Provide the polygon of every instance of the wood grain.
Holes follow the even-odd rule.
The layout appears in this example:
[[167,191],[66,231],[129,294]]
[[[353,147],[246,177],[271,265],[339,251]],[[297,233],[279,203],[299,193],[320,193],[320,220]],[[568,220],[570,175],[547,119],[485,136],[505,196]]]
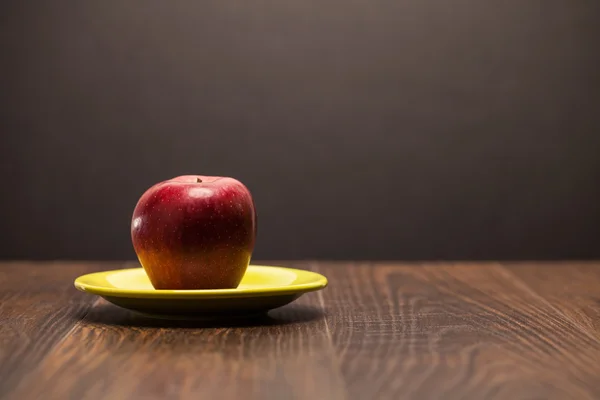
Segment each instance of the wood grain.
[[[529,288],[525,287],[508,271],[498,264],[473,265],[455,264],[402,266],[392,265],[355,265],[350,267],[344,286],[332,285],[327,295],[337,305],[337,312],[329,316],[334,342],[341,358],[342,372],[350,392],[361,398],[376,398],[383,395],[393,398],[527,398],[597,398],[600,392],[599,340],[581,331],[578,326],[556,312],[549,303]],[[589,275],[600,276],[598,267],[588,271]],[[334,271],[330,268],[320,268],[325,273]]]
[[71,263],[59,262],[36,263],[18,262],[0,264],[0,399],[10,392],[21,378],[38,364],[56,343],[60,341],[88,311],[95,299],[73,291],[72,280],[79,275],[109,267],[117,268],[118,264]]
[[206,323],[162,321],[146,318],[70,289],[72,278],[82,271],[115,267],[107,264],[16,263],[0,265],[1,306],[0,383],[3,397],[13,399],[57,398],[124,399],[180,398],[313,399],[599,399],[600,393],[600,263],[380,263],[276,263],[314,270],[327,275],[331,285],[324,291],[303,296],[300,300],[258,319]]

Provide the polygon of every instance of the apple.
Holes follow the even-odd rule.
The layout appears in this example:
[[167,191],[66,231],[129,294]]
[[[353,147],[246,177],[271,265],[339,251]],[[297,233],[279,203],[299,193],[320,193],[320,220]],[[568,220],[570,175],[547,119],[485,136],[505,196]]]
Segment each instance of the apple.
[[151,187],[141,196],[134,210],[131,223],[131,236],[134,249],[141,264],[155,289],[214,289],[237,288],[249,264],[256,240],[257,220],[255,206],[250,192],[244,184],[234,178],[213,176],[187,175],[160,182]]

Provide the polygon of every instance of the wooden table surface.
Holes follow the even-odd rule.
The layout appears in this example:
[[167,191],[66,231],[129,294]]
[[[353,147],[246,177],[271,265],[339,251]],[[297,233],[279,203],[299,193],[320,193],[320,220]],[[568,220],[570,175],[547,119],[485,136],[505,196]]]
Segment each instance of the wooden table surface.
[[162,399],[167,398],[320,399],[600,399],[600,263],[365,263],[297,262],[275,263],[317,271],[329,277],[330,285],[324,291],[306,294],[294,303],[271,312],[267,318],[229,323],[168,322],[142,317],[74,289],[72,282],[80,273],[133,266],[125,263],[55,262],[38,263],[16,262],[0,264],[0,398],[15,399]]

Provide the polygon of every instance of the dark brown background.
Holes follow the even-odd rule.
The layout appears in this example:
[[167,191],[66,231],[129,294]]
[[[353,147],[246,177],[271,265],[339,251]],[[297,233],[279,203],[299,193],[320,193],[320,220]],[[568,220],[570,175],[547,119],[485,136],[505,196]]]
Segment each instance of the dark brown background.
[[129,237],[129,219],[137,198],[151,183],[186,173],[232,175],[244,181],[254,193],[259,210],[258,258],[419,259],[452,258],[583,258],[600,257],[600,7],[598,1],[568,0],[435,0],[147,1],[7,1],[0,2],[0,161],[2,170],[0,258],[133,258]]

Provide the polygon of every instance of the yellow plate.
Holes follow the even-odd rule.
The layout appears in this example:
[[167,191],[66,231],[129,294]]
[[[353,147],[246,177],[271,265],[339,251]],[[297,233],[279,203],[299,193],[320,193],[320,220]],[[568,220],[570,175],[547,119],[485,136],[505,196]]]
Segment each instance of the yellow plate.
[[246,316],[265,312],[292,302],[305,293],[322,289],[327,286],[327,279],[322,275],[309,271],[280,267],[250,265],[237,289],[204,290],[154,290],[143,268],[122,269],[89,274],[78,277],[74,283],[76,288],[82,291],[98,295],[118,306],[146,314],[161,317],[191,316],[212,317]]

